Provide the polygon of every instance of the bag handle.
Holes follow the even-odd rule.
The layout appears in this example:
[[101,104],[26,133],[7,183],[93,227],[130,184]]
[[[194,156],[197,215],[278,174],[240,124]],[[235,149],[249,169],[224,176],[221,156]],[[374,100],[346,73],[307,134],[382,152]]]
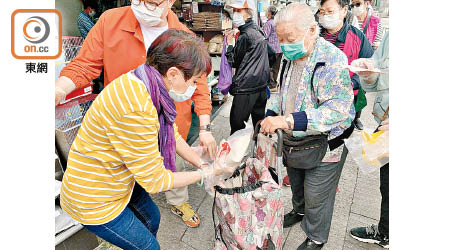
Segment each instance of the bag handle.
[[238,193],[244,193],[253,191],[262,186],[264,184],[269,182],[262,181],[258,181],[257,183],[242,187],[227,188],[223,188],[219,186],[214,186],[215,191],[220,193],[223,194],[232,195]]
[[381,116],[378,114],[374,112],[372,112],[373,115],[380,119],[380,121],[384,121],[387,117],[389,113],[389,106],[388,106],[383,116]]
[[371,18],[371,14],[368,18],[367,22],[365,28],[364,26],[363,34],[366,34],[366,32],[368,28]]
[[222,228],[217,225],[216,227],[215,216],[215,211],[216,203],[217,191],[215,191],[214,196],[213,204],[212,209],[212,213],[213,223],[215,234],[215,240],[220,239],[225,246],[227,246],[223,238],[222,233]]
[[[283,141],[283,131],[280,129],[276,129],[277,137],[277,145],[275,146],[277,151],[277,156],[280,157],[282,156],[282,147],[278,147],[278,145],[282,145]],[[253,140],[255,141],[255,147],[257,143],[257,137],[259,133],[261,126],[261,124],[262,120],[259,120],[256,124],[253,136]]]

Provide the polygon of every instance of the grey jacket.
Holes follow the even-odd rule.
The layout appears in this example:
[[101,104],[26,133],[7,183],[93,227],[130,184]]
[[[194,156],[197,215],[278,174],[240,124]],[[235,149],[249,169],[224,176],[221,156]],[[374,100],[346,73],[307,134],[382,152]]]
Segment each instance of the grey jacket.
[[[367,83],[361,78],[361,85],[365,92],[377,92],[373,108],[373,112],[377,114],[382,118],[386,110],[389,106],[389,32],[386,32],[382,41],[378,49],[377,49],[372,57],[376,64],[376,68],[380,69],[382,72],[386,72],[386,74],[379,74],[379,75],[375,83],[371,84]],[[380,119],[376,116],[373,116],[379,125],[381,123]],[[386,119],[390,116],[388,115]]]

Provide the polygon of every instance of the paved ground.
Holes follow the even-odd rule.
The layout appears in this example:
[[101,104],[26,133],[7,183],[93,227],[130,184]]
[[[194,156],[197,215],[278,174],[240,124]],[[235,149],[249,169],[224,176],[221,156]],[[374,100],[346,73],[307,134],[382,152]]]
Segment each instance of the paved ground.
[[[349,155],[344,167],[339,186],[339,192],[337,193],[329,240],[323,249],[328,250],[355,249],[383,249],[380,247],[358,242],[349,236],[349,230],[353,227],[367,225],[371,223],[376,223],[379,217],[380,202],[381,198],[379,191],[379,172],[369,175],[365,175],[359,172],[356,164]],[[212,198],[203,190],[195,185],[189,186],[190,203],[199,214],[202,222],[198,228],[187,228],[181,220],[171,212],[163,194],[152,195],[161,212],[161,221],[158,239],[162,249],[193,250],[208,250],[213,249],[214,233],[211,214]],[[219,114],[212,123],[213,133],[218,142],[229,135],[229,111],[231,104],[230,99],[221,109]],[[303,242],[306,237],[299,224],[284,231],[285,240],[283,249],[295,249]],[[372,128],[376,126],[370,114],[374,98],[374,94],[367,94],[369,106],[364,110],[361,118],[366,127]],[[283,187],[284,208],[286,213],[292,209],[290,200],[291,196],[290,188]],[[118,249],[115,247],[104,243],[97,249]]]

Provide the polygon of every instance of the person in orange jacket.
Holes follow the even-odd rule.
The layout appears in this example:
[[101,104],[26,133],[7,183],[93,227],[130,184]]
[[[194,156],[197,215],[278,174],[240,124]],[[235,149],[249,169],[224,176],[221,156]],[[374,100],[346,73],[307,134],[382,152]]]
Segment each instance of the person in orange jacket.
[[[147,50],[155,39],[162,33],[169,29],[177,29],[192,33],[189,29],[179,22],[178,17],[170,9],[176,0],[132,0],[130,6],[107,10],[101,15],[98,21],[88,34],[77,56],[61,71],[60,76],[55,83],[55,105],[59,104],[71,91],[87,86],[91,81],[99,76],[104,66],[105,86],[111,81],[144,63],[146,59]],[[175,122],[182,137],[186,140],[191,124],[191,105],[194,101],[195,111],[199,118],[200,122],[199,143],[213,156],[216,150],[216,142],[210,131],[210,114],[212,109],[209,90],[207,84],[205,73],[197,83],[197,88],[190,100],[182,102],[176,102],[176,108],[177,114]],[[188,189],[186,187],[166,192],[166,198],[171,207],[171,211],[180,217],[190,227],[197,227],[200,223],[200,218],[188,202]],[[177,165],[177,171],[182,171],[185,167],[180,161]]]

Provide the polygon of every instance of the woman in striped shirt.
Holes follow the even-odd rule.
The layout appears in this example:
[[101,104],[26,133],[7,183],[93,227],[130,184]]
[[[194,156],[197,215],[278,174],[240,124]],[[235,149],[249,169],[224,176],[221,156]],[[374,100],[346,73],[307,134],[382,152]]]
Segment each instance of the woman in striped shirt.
[[[71,148],[61,191],[61,207],[74,219],[80,222],[90,231],[104,239],[124,249],[160,249],[156,238],[160,217],[159,210],[147,193],[156,193],[190,185],[212,175],[218,175],[234,171],[234,169],[212,168],[202,169],[203,165],[200,159],[180,136],[174,122],[176,115],[174,101],[180,102],[190,98],[196,87],[196,82],[202,74],[211,70],[211,63],[209,55],[201,40],[183,31],[169,30],[162,34],[153,42],[148,51],[146,63],[114,80],[99,94],[86,114],[81,127]],[[175,172],[175,153],[201,170],[190,172]]]

